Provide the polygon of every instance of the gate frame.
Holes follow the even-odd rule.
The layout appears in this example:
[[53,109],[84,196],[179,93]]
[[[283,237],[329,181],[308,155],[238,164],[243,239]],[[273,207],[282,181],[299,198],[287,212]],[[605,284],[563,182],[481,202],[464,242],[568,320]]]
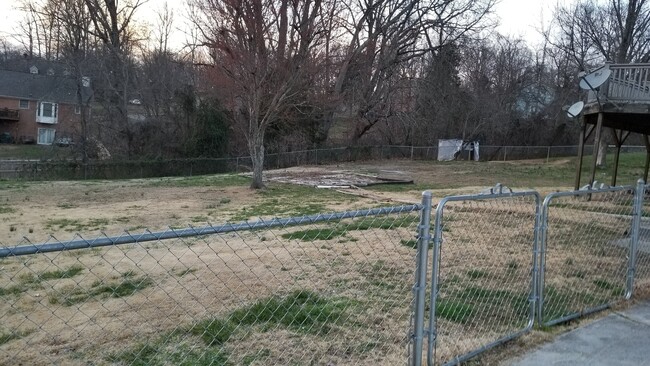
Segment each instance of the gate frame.
[[634,196],[632,208],[630,244],[628,248],[628,266],[625,281],[626,291],[623,297],[624,300],[629,300],[633,292],[634,275],[636,263],[636,249],[639,236],[640,220],[643,197],[644,185],[643,180],[639,179],[636,186],[621,186],[596,189],[591,188],[577,191],[559,192],[555,192],[546,196],[542,204],[541,230],[542,234],[540,240],[539,264],[538,265],[539,270],[537,287],[538,291],[537,302],[537,322],[540,327],[551,326],[562,323],[607,309],[613,305],[618,301],[611,301],[606,303],[569,314],[545,323],[543,320],[544,312],[544,296],[546,269],[546,260],[548,232],[549,208],[554,199],[562,197],[572,197],[585,196],[590,200],[592,195],[628,191],[634,192]]
[[434,245],[432,257],[432,272],[429,319],[427,358],[427,366],[433,366],[435,362],[434,357],[437,337],[436,320],[436,303],[439,289],[438,288],[440,265],[440,253],[442,242],[442,227],[444,215],[444,207],[448,202],[498,200],[519,197],[535,197],[535,215],[533,231],[532,260],[532,269],[530,282],[528,322],[524,329],[500,338],[475,350],[460,356],[444,364],[447,365],[456,365],[466,361],[486,351],[511,340],[519,337],[531,331],[534,325],[536,312],[535,305],[537,301],[538,267],[539,230],[540,226],[540,209],[541,195],[536,191],[528,191],[503,193],[504,187],[497,183],[496,189],[491,189],[489,194],[467,195],[452,196],[443,198],[436,207],[434,230]]

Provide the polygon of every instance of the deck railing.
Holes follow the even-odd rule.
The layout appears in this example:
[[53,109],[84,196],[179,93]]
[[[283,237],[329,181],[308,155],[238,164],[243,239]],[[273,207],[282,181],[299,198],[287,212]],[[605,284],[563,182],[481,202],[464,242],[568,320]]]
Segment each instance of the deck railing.
[[[610,64],[609,67],[612,73],[608,81],[600,88],[599,97],[612,101],[616,102],[637,103],[643,103],[650,102],[650,64]],[[595,101],[595,97],[592,92],[589,97],[589,101]]]
[[0,120],[6,120],[17,121],[20,119],[20,115],[19,110],[10,109],[6,108],[0,108]]

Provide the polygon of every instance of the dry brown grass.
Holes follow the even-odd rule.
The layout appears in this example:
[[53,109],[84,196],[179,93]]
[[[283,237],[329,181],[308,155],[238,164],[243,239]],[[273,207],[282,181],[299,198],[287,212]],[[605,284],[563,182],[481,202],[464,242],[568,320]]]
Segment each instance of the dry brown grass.
[[[167,364],[177,363],[178,354],[228,357],[232,364],[288,364],[292,362],[340,365],[353,364],[399,364],[405,361],[410,317],[415,250],[407,245],[414,239],[416,221],[396,229],[354,230],[326,241],[322,237],[309,241],[281,237],[306,227],[259,231],[92,250],[83,250],[0,260],[0,313],[3,321],[0,332],[10,330],[19,336],[0,346],[0,364],[48,364],[127,363],[125,353],[145,344],[169,358]],[[525,327],[527,318],[526,296],[530,290],[534,212],[531,201],[513,200],[501,203],[485,202],[451,203],[446,210],[442,252],[440,300],[472,305],[468,314],[439,316],[437,360],[448,360]],[[24,234],[30,238],[71,237],[70,229],[80,227],[87,238],[102,232],[117,233],[126,228],[151,229],[224,221],[239,213],[242,206],[254,208],[268,203],[269,195],[253,194],[245,187],[176,186],[152,185],[145,181],[91,183],[63,182],[31,185],[0,191],[0,202],[11,210],[0,211],[3,242],[17,243]],[[624,286],[626,211],[628,196],[622,195],[601,200],[567,200],[552,210],[547,259],[547,283],[558,293],[572,296],[555,298],[557,314],[594,305],[597,301],[621,298],[620,289],[608,286]],[[206,347],[199,335],[190,333],[192,324],[207,319],[227,319],[233,312],[272,297],[306,289],[328,300],[345,304],[342,318],[331,322],[329,333],[300,332],[278,324],[243,326],[220,348]],[[422,162],[398,162],[381,166],[410,171],[417,182],[436,180],[433,186],[436,199],[448,194],[475,193],[493,184],[493,176],[477,179],[472,170],[451,172],[454,165],[433,165]],[[382,205],[392,202],[419,202],[423,185],[402,189],[373,190],[362,196],[321,202],[328,211]],[[479,358],[478,363],[493,364],[531,348],[574,324],[531,333]],[[114,297],[97,289],[105,285],[131,284],[135,279],[145,284],[127,296]],[[644,296],[650,274],[650,254],[640,254],[638,290]],[[38,281],[38,274],[80,266],[85,270],[73,277]],[[273,197],[282,206],[288,198],[305,201],[318,198],[319,192],[287,193]],[[370,163],[344,167],[371,173],[379,167]],[[333,230],[330,224],[320,224],[307,227]],[[541,185],[542,194],[555,190]]]

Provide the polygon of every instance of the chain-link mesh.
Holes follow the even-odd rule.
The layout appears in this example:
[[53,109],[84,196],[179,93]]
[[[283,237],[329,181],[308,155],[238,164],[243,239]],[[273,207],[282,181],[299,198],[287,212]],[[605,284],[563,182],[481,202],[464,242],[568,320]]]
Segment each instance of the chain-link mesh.
[[436,242],[440,246],[439,257],[438,291],[435,306],[435,364],[460,362],[474,354],[520,334],[531,326],[534,318],[534,308],[531,299],[533,280],[534,251],[538,198],[536,192],[529,195],[515,196],[496,196],[491,198],[471,197],[453,197],[438,208],[438,216],[442,212],[442,217],[437,217]]
[[639,240],[637,246],[636,261],[635,276],[634,280],[635,286],[635,292],[640,290],[647,289],[650,284],[650,185],[646,185],[644,191],[643,203],[641,213],[639,233]]
[[[193,237],[11,257],[0,260],[0,364],[47,365],[53,364],[188,365],[303,365],[404,364],[407,359],[419,206],[374,216],[366,215],[301,225],[251,229],[204,236],[198,229]],[[133,239],[129,233],[116,242]],[[107,238],[86,241],[90,244]]]
[[548,196],[544,210],[547,214],[546,244],[543,255],[543,286],[540,315],[542,323],[549,325],[567,320],[604,307],[616,300],[624,298],[625,290],[633,213],[634,189],[617,188],[593,193],[581,192]]

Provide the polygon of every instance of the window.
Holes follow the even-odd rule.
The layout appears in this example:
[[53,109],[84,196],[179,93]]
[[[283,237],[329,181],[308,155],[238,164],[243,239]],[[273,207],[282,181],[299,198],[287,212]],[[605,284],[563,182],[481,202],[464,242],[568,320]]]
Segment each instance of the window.
[[29,109],[29,100],[25,100],[21,99],[19,102],[19,108],[22,109]]
[[55,134],[55,129],[42,128],[38,128],[38,136],[37,143],[43,145],[50,145],[53,143]]
[[81,114],[81,106],[79,105],[75,105],[74,112],[76,114]]
[[39,110],[39,116],[50,118],[56,118],[57,116],[58,109],[58,105],[54,103],[44,102],[42,102],[40,107]]
[[38,106],[37,111],[37,115],[36,122],[40,123],[55,124],[57,123],[58,110],[58,106],[56,103],[46,102],[41,102]]

